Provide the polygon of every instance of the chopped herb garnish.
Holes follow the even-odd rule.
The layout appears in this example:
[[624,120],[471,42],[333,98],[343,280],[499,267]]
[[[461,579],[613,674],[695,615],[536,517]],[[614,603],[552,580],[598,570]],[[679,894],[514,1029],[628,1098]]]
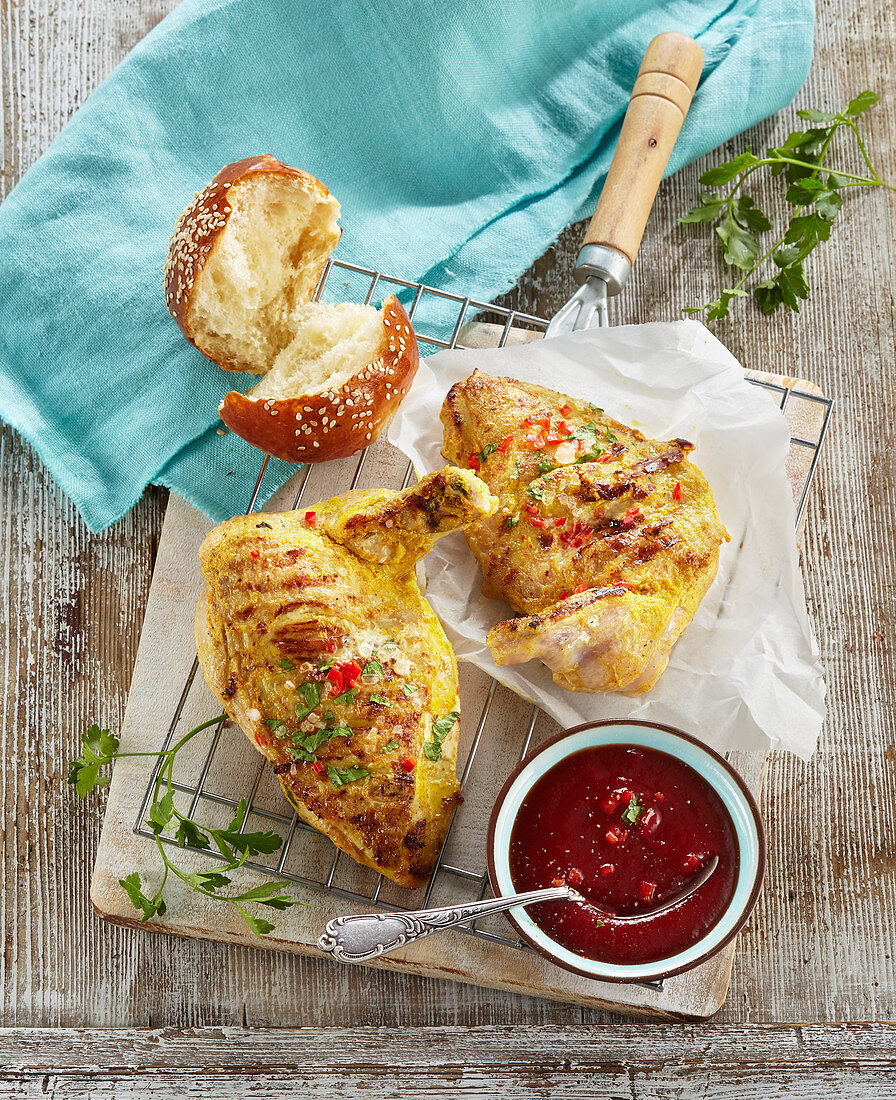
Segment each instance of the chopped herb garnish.
[[335,664],[335,657],[332,655],[328,655],[323,659],[318,667],[320,672],[327,672]]
[[518,513],[507,517],[504,521],[503,528],[509,530],[518,525],[520,518]]
[[354,781],[369,777],[372,774],[367,770],[358,766],[354,766],[344,769],[339,768],[331,765],[327,765],[327,772],[331,781],[336,787],[340,787]]
[[307,753],[312,754],[329,740],[338,737],[352,737],[353,731],[348,726],[337,726],[330,728],[324,728],[310,734],[304,735],[300,733],[293,735],[293,741],[296,747]]
[[442,743],[453,728],[459,717],[459,711],[452,711],[446,715],[433,721],[432,728],[432,740],[423,742],[424,754],[432,761],[438,761],[441,757]]
[[294,663],[287,658],[283,658],[280,662],[280,668],[285,671],[289,671],[294,669],[296,667]]
[[264,724],[274,732],[276,732],[283,728],[283,724],[278,718],[273,718],[269,719],[265,719]]
[[569,440],[575,440],[583,442],[592,447],[593,447],[596,441],[597,433],[597,429],[594,423],[574,428],[566,438]]
[[440,741],[444,739],[454,726],[459,718],[459,711],[452,711],[443,717],[435,720],[432,727],[434,733]]
[[263,522],[256,524],[256,528],[262,528],[273,529],[269,523],[265,522]]
[[497,444],[493,442],[489,442],[485,446],[482,451],[477,454],[477,457],[480,463],[484,463],[489,456],[497,450]]
[[311,713],[312,709],[313,708],[300,704],[295,707],[295,715],[297,720],[301,722]]
[[367,677],[381,677],[383,673],[382,665],[379,660],[375,658],[371,658],[364,667],[362,671],[362,676]]
[[554,464],[549,459],[545,458],[538,462],[537,467],[539,473],[544,474],[550,472],[554,469]]
[[387,707],[392,707],[393,703],[381,695],[376,693],[372,693],[369,697],[370,701],[377,704]]
[[637,823],[645,807],[638,802],[637,796],[634,796],[623,812],[622,816],[622,820],[628,824],[633,825]]
[[617,438],[610,429],[609,425],[607,425],[604,437],[605,440],[609,442],[617,442]]
[[527,495],[532,498],[540,501],[544,501],[545,487],[542,485],[540,486],[533,483],[527,489]]
[[384,753],[395,751],[398,747],[398,743],[396,739],[392,739],[382,748],[381,752]]
[[320,683],[314,682],[306,682],[299,687],[299,691],[304,698],[309,710],[313,710],[320,704],[321,698],[321,687]]
[[343,705],[349,705],[353,704],[359,692],[359,689],[354,688],[346,691],[334,697],[332,701],[334,704]]
[[419,690],[419,686],[409,682],[405,682],[402,686],[402,690],[405,696],[408,697],[414,694]]
[[298,745],[287,745],[286,747],[290,755],[299,760],[306,762],[314,762],[316,758],[313,753]]

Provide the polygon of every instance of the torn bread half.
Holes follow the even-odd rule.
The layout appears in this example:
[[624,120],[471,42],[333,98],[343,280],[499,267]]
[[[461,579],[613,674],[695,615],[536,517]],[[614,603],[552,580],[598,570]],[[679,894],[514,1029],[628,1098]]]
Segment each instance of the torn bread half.
[[406,313],[393,295],[378,308],[353,303],[329,304],[312,300],[330,255],[340,238],[338,203],[319,180],[266,154],[227,165],[180,216],[170,244],[165,273],[166,306],[191,344],[225,370],[262,374],[261,380],[245,393],[229,391],[220,407],[221,420],[234,432],[271,455],[293,462],[317,461],[348,456],[373,443],[408,391],[419,364],[417,343]]

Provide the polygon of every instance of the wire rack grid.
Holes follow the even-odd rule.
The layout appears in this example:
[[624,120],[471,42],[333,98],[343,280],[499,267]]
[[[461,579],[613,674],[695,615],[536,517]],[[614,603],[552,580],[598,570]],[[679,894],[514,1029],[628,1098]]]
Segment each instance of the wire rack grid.
[[[543,333],[549,322],[536,316],[392,277],[355,265],[330,259],[316,289],[315,300],[322,300],[333,283],[343,278],[337,300],[347,300],[346,289],[367,305],[379,290],[400,295],[422,350],[464,347],[461,337],[464,326],[469,320],[498,317],[502,323],[497,346],[504,346],[515,327]],[[278,813],[255,803],[267,762],[263,757],[244,796],[247,806],[241,829],[253,814],[281,827],[286,834],[275,862],[269,864],[247,861],[246,866],[282,879],[329,892],[363,906],[392,910],[409,909],[381,896],[386,879],[378,874],[371,890],[364,892],[337,884],[336,877],[342,853],[334,847],[328,869],[317,877],[294,873],[287,866],[297,844],[321,836],[294,813]],[[791,456],[798,455],[802,488],[795,496],[798,518],[802,516],[831,413],[832,401],[825,397],[764,380],[749,379],[773,395],[783,411],[795,400],[811,403],[813,433],[791,435]],[[427,906],[439,881],[448,876],[466,895],[457,901],[482,900],[490,891],[488,872],[483,866],[467,867],[443,858],[448,847],[448,837],[416,909]],[[214,729],[209,747],[192,782],[174,781],[173,788],[189,799],[188,817],[193,818],[202,803],[236,810],[241,799],[209,791],[206,786],[227,720],[222,720]],[[161,746],[133,829],[136,834],[155,841],[155,833],[147,828],[144,820],[161,772],[164,753],[171,745],[199,668],[195,658]],[[498,683],[491,679],[461,774],[461,789],[466,788],[482,738],[488,725]],[[484,929],[476,920],[458,930],[516,949],[530,950],[520,939]],[[526,756],[531,745],[540,711],[533,706],[516,756],[507,772]],[[298,487],[292,507],[300,507],[312,467],[308,464],[298,473]],[[254,511],[269,461],[265,456],[246,513]],[[348,489],[356,489],[369,451],[360,452]],[[210,859],[224,859],[211,851],[194,849]],[[403,485],[409,485],[414,471],[409,463]],[[177,842],[165,833],[159,838],[169,845]],[[464,811],[462,806],[455,814],[452,829]]]

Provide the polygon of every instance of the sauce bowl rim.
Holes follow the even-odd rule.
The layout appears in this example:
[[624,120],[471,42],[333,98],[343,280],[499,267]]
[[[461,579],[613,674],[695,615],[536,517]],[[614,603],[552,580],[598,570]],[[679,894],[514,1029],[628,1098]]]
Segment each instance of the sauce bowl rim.
[[[588,721],[559,732],[546,740],[526,755],[509,774],[496,799],[490,815],[487,833],[487,856],[489,879],[495,896],[502,896],[495,858],[497,824],[503,805],[519,777],[540,755],[565,739],[572,739],[580,733],[612,726],[636,726],[669,734],[701,750],[727,773],[742,797],[754,828],[757,852],[754,879],[748,896],[732,926],[720,940],[702,954],[684,964],[669,968],[661,958],[654,963],[615,964],[583,959],[583,966],[574,965],[551,950],[546,944],[534,939],[520,923],[512,909],[504,915],[525,944],[559,967],[592,980],[616,984],[643,984],[660,981],[696,968],[724,949],[740,931],[753,911],[763,885],[767,849],[765,831],[758,806],[744,779],[724,757],[697,737],[667,724],[632,718],[613,718]],[[578,746],[534,774],[525,793],[529,792],[543,775],[562,760],[589,746]],[[731,809],[724,792],[719,791],[712,779],[698,772],[721,799],[730,817]],[[692,947],[711,935],[732,908],[733,896],[722,916]],[[607,974],[601,968],[612,965],[616,970],[631,969],[633,975]],[[654,751],[665,752],[690,767],[694,766],[678,754],[657,746]],[[735,828],[739,864],[744,865],[741,841]],[[506,849],[502,844],[502,850],[508,850],[515,816],[506,832]],[[621,735],[616,741],[601,743],[632,744]],[[548,943],[556,942],[543,929],[538,929]]]

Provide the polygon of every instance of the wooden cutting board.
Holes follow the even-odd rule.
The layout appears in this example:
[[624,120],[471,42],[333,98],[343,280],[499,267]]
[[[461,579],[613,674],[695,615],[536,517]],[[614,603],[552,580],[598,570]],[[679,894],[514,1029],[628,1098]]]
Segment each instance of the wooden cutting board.
[[[178,808],[189,812],[193,790],[202,780],[202,793],[192,817],[212,827],[226,824],[233,812],[225,800],[251,797],[248,829],[277,829],[289,850],[281,871],[307,881],[330,882],[332,890],[295,883],[289,892],[307,903],[273,915],[275,932],[258,939],[229,906],[202,897],[176,881],[166,885],[167,913],[142,925],[118,880],[137,870],[151,892],[161,876],[161,864],[154,840],[138,831],[155,757],[126,757],[115,764],[91,888],[91,901],[100,916],[112,922],[158,932],[311,955],[323,954],[315,945],[326,923],[335,916],[376,909],[345,895],[371,896],[377,877],[344,855],[333,864],[334,847],[315,831],[296,828],[277,781],[239,729],[227,723],[210,758],[213,730],[200,734],[178,755],[174,779],[186,789],[178,793]],[[193,615],[201,586],[197,550],[212,523],[197,510],[172,493],[164,524],[121,736],[121,752],[158,752],[177,713],[177,737],[221,710],[197,672],[184,688],[194,664]],[[735,943],[696,970],[667,980],[660,988],[597,982],[570,974],[528,950],[454,930],[425,939],[365,965],[466,982],[620,1012],[669,1019],[703,1019],[719,1010],[727,994]],[[480,669],[461,665],[462,738],[458,767],[462,767],[490,692],[493,697],[443,861],[452,871],[440,873],[428,905],[440,905],[476,897],[485,871],[484,831],[494,798],[523,749],[533,714],[532,705],[493,683]],[[291,507],[304,477],[303,501],[308,504],[344,489],[358,472],[358,459],[329,463],[298,475],[265,506],[270,512]],[[749,374],[792,392],[785,410],[793,436],[810,442],[819,436],[826,407],[810,399],[822,395],[811,383],[768,375]],[[402,485],[408,461],[383,440],[370,449],[357,479],[359,488]],[[795,442],[788,470],[798,501],[811,471],[812,449]],[[759,797],[764,753],[735,753],[729,758]],[[423,903],[423,890],[410,893],[387,882],[377,900],[392,907],[417,908]],[[554,721],[539,713],[531,736],[533,746],[559,730]],[[496,937],[512,939],[511,928],[500,914],[479,926]],[[266,872],[245,867],[238,873],[241,889],[268,881]],[[197,870],[215,865],[201,853],[179,852],[180,863]],[[494,337],[486,325],[462,342],[489,345]],[[244,511],[249,491],[243,485],[234,489],[234,515]],[[260,858],[275,873],[280,853]]]

